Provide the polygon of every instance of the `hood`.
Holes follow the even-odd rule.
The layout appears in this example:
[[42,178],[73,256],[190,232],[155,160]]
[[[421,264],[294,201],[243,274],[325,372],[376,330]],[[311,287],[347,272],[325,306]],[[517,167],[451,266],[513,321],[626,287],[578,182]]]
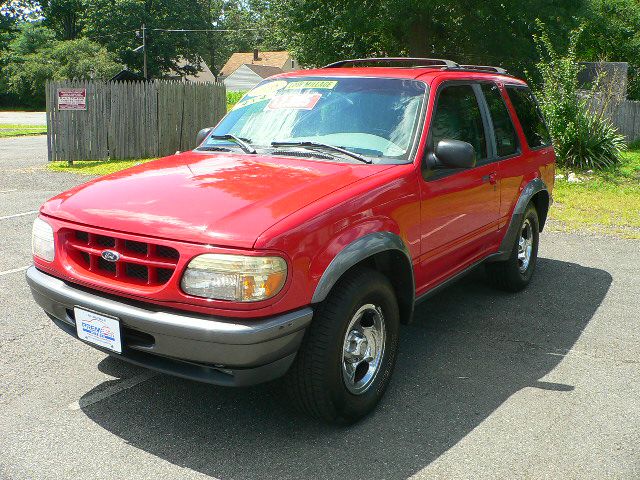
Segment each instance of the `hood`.
[[385,166],[330,163],[314,160],[253,155],[187,152],[151,162],[97,179],[61,194],[46,202],[41,209],[43,214],[77,223],[118,231],[183,241],[246,248],[251,248],[261,233],[290,214],[339,189],[389,167]]

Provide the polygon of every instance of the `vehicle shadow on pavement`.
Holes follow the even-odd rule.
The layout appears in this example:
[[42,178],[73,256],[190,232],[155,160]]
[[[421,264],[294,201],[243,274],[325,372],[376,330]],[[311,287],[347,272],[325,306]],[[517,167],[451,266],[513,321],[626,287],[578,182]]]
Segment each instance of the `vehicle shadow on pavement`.
[[[90,419],[135,447],[168,461],[221,479],[240,478],[406,478],[430,464],[478,426],[516,392],[528,387],[554,390],[558,396],[575,387],[540,381],[563,360],[599,307],[613,280],[606,271],[541,257],[536,276],[528,289],[517,294],[501,293],[488,286],[481,269],[417,307],[415,323],[402,329],[401,353],[389,391],[378,409],[362,422],[347,428],[328,427],[291,411],[276,385],[269,385],[243,389],[226,389],[160,375],[82,410]],[[107,356],[99,368],[124,378],[138,374],[141,370]]]

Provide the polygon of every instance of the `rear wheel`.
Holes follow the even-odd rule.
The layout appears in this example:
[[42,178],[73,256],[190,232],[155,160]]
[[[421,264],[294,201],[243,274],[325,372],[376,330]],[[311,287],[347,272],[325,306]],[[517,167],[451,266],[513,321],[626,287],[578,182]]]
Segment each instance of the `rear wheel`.
[[530,281],[533,275],[537,261],[537,256],[539,240],[539,222],[537,212],[534,205],[530,204],[527,209],[522,221],[510,256],[507,260],[500,262],[487,263],[486,266],[487,273],[494,284],[501,289],[514,292],[519,291],[526,287]]
[[399,312],[393,288],[387,279],[377,271],[363,269],[349,274],[339,281],[325,301],[319,305],[293,365],[285,378],[287,392],[295,405],[304,412],[329,423],[348,424],[356,421],[371,411],[381,398],[389,382],[397,354],[399,326]]

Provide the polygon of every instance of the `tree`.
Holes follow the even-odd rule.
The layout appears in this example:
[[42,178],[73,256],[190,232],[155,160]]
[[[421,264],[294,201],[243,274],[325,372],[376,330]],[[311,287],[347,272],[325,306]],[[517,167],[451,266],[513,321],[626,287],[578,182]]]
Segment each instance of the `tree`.
[[82,0],[40,0],[43,15],[45,24],[55,31],[58,37],[63,40],[71,40],[77,38],[81,29],[81,18],[85,8]]
[[8,81],[5,74],[3,72],[3,55],[13,37],[13,33],[16,27],[16,19],[8,14],[10,13],[5,10],[5,4],[0,9],[0,105],[8,104],[12,103],[12,95],[8,93]]
[[65,41],[56,40],[54,32],[39,23],[23,23],[20,28],[19,34],[12,40],[3,56],[4,70],[9,91],[24,105],[39,106],[44,104],[45,86],[46,80],[109,78],[120,70],[121,66],[114,59],[103,47],[85,38]]
[[[624,137],[619,133],[605,113],[606,108],[595,108],[582,96],[578,95],[578,75],[582,68],[577,59],[577,47],[583,30],[582,26],[570,32],[568,46],[561,54],[551,40],[544,24],[538,20],[539,32],[534,37],[539,57],[536,67],[543,80],[536,92],[552,138],[559,164],[574,169],[605,169],[619,162],[621,153],[625,148]],[[598,81],[589,94],[597,101],[604,101],[598,90]]]
[[367,56],[377,53],[398,54],[401,47],[396,43],[394,34],[398,22],[385,18],[387,3],[374,0],[337,0],[330,2],[319,0],[284,0],[278,4],[274,4],[273,21],[276,30],[281,37],[287,39],[287,46],[300,63],[310,66],[319,66],[343,58]]
[[40,18],[41,8],[37,0],[4,0],[0,5],[0,17],[4,17],[5,22],[8,19],[13,22],[20,22],[32,20],[36,20]]
[[206,29],[211,28],[209,21],[208,0],[93,0],[87,6],[84,15],[84,33],[106,47],[108,51],[114,52],[118,61],[137,71],[142,72],[143,62],[142,52],[133,51],[142,44],[141,33],[141,26],[145,24],[149,77],[157,77],[172,70],[180,74],[192,73],[191,69],[179,61],[185,59],[192,65],[197,65],[201,54],[207,49],[203,34],[194,32],[182,33],[160,31],[155,29]]
[[287,36],[291,48],[303,63],[321,65],[340,58],[367,56],[374,54],[449,57],[462,63],[489,63],[506,66],[521,72],[533,63],[535,48],[531,37],[537,17],[541,17],[549,26],[551,36],[561,38],[576,24],[572,17],[579,11],[584,0],[533,0],[525,3],[514,0],[458,0],[338,0],[331,2],[316,0],[285,0],[275,4],[277,29]]
[[590,0],[583,14],[585,25],[585,29],[577,50],[578,55],[581,60],[592,61],[618,61],[630,63],[628,94],[629,98],[640,99],[640,4],[635,0]]
[[[34,97],[29,93],[20,91],[22,83],[17,81],[12,73],[19,72],[21,63],[27,56],[35,54],[38,50],[46,47],[48,43],[54,40],[54,33],[38,24],[24,22],[12,24],[12,28],[3,34],[3,47],[0,51],[0,90],[3,94],[2,99],[2,104],[23,104],[25,100],[29,101]],[[32,72],[31,79],[35,82],[42,74],[43,69],[39,67],[37,72]]]
[[214,72],[218,72],[232,53],[250,51],[256,48],[260,50],[277,50],[285,48],[286,42],[280,32],[273,28],[272,18],[273,14],[272,6],[270,0],[211,0],[209,8],[211,28],[228,31],[213,32],[207,35],[205,39],[208,50],[209,65]]

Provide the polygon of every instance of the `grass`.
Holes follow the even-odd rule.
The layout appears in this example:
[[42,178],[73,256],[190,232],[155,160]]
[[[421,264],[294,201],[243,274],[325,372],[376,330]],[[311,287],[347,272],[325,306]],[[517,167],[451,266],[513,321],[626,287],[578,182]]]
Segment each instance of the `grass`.
[[[586,179],[580,183],[570,183],[565,179],[556,179],[554,191],[554,204],[549,213],[549,230],[613,235],[628,238],[640,239],[640,150],[631,150],[623,154],[623,162],[617,167],[591,174],[576,174]],[[567,171],[559,169],[558,173],[566,176]]]
[[46,168],[51,171],[76,173],[82,175],[104,175],[116,172],[127,168],[154,160],[155,158],[148,159],[126,160],[84,161],[74,161],[71,166],[66,162],[51,162],[47,164]]
[[44,125],[31,125],[9,124],[0,124],[0,138],[9,137],[21,136],[34,135],[42,135],[47,133],[47,127]]
[[231,110],[236,103],[248,92],[246,91],[228,91],[227,94],[227,111]]

